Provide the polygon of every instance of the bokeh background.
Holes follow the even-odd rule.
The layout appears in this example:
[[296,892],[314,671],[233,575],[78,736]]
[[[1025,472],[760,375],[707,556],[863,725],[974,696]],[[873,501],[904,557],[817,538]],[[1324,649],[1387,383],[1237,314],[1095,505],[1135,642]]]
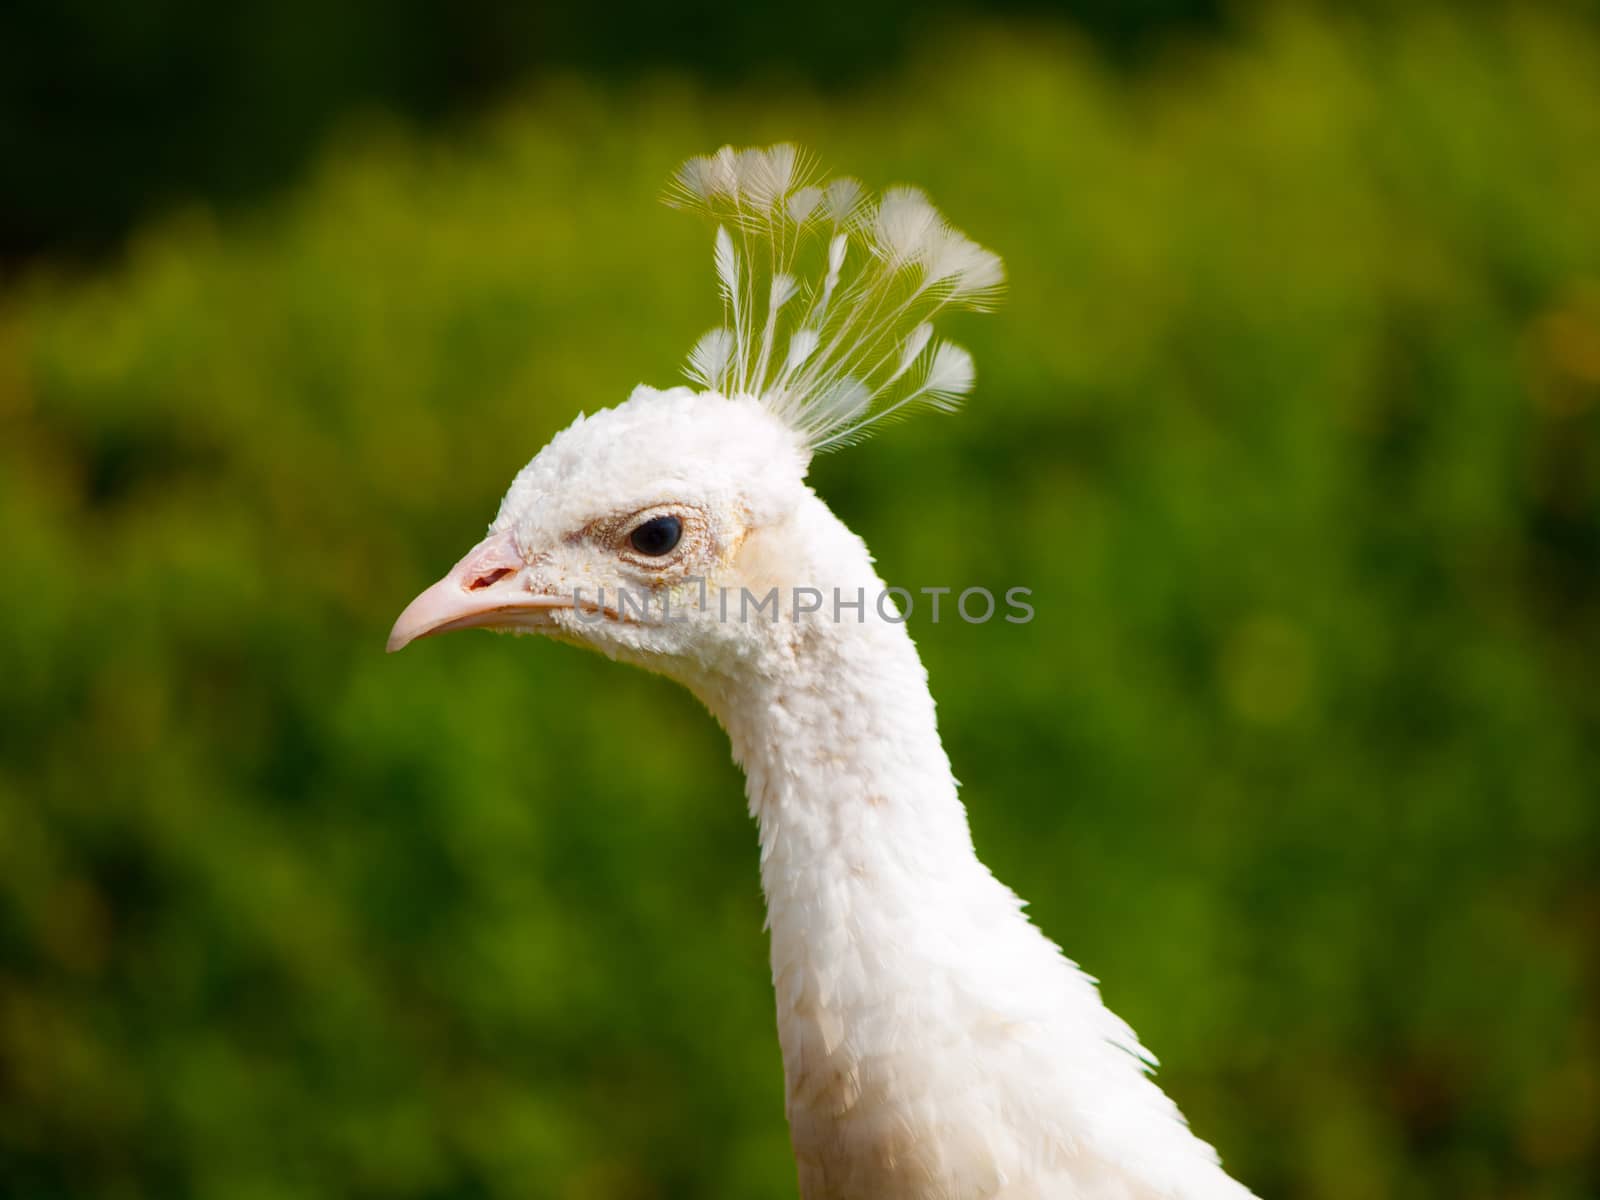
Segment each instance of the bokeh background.
[[752,832],[721,732],[674,686],[553,644],[468,634],[382,655],[397,610],[478,537],[515,469],[574,414],[618,401],[639,380],[665,385],[715,312],[707,229],[654,202],[677,161],[723,143],[797,139],[873,185],[916,180],[1010,267],[1002,311],[956,322],[980,362],[979,392],[961,416],[922,419],[816,465],[818,488],[875,549],[891,583],[1032,586],[1038,617],[1028,626],[914,622],[981,851],[1164,1059],[1163,1083],[1262,1197],[1569,1200],[1600,1195],[1600,18],[1592,3],[1226,7],[1188,0],[1002,6],[522,6],[17,0],[0,29],[0,1195],[22,1198],[757,1200],[793,1196]]

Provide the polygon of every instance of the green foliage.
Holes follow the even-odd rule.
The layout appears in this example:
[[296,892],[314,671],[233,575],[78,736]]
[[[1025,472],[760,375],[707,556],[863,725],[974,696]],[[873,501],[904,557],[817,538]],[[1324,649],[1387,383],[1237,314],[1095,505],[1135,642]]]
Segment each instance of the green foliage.
[[1038,618],[1026,626],[915,621],[981,851],[1165,1060],[1164,1082],[1242,1178],[1272,1197],[1583,1197],[1600,1180],[1600,43],[1589,28],[1527,10],[1513,17],[1409,17],[1377,30],[1280,16],[1242,43],[1121,80],[1045,29],[970,29],[874,91],[829,98],[763,89],[716,97],[679,84],[553,85],[445,143],[371,125],[349,131],[303,189],[247,222],[187,213],[149,231],[104,275],[17,283],[0,317],[0,1110],[0,1191],[24,1197],[791,1197],[752,834],[720,731],[675,687],[569,648],[465,634],[382,655],[397,610],[478,536],[515,469],[577,411],[619,401],[639,379],[664,384],[715,313],[707,230],[652,202],[679,159],[726,141],[801,140],[870,182],[920,181],[961,226],[1008,258],[1013,287],[999,315],[957,323],[981,367],[977,397],[957,418],[926,418],[818,463],[815,482],[903,585],[1032,586]]
[[[225,7],[198,0],[7,0],[0,8],[0,164],[13,167],[0,187],[0,261],[44,253],[103,253],[139,219],[180,197],[197,193],[232,205],[280,184],[300,167],[328,125],[347,109],[377,105],[422,121],[449,121],[531,78],[580,69],[614,81],[665,68],[723,82],[783,78],[836,86],[901,66],[912,29],[946,28],[958,18],[1040,8],[1039,0],[826,0],[798,10],[775,5],[696,0],[609,0],[605,5],[495,0],[231,0]],[[1226,27],[1222,0],[1049,0],[1049,9],[1122,61],[1134,60],[1167,38],[1213,36]]]

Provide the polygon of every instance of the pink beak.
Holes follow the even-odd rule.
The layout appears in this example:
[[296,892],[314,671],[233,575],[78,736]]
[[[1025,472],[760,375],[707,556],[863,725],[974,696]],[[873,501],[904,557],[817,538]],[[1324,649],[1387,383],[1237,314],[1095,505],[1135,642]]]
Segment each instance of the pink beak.
[[491,535],[475,547],[442,578],[417,596],[398,617],[386,645],[391,654],[420,638],[459,629],[478,627],[532,627],[549,623],[543,615],[553,609],[574,607],[571,598],[534,593],[530,570],[508,531]]

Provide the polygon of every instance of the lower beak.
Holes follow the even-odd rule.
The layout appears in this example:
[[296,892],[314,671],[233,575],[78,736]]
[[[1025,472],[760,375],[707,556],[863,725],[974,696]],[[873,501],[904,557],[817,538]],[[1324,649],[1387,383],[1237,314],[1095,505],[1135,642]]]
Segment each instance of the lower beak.
[[388,638],[387,652],[394,653],[417,639],[454,630],[476,627],[534,627],[547,624],[549,610],[573,607],[572,599],[533,592],[531,574],[509,531],[490,535],[457,563],[444,577],[417,596],[399,616]]

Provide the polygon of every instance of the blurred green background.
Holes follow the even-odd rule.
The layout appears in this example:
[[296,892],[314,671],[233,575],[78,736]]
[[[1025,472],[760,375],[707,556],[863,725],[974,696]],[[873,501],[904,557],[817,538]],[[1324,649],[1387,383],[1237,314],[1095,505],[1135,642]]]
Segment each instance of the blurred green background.
[[677,162],[721,143],[797,139],[868,183],[922,182],[959,225],[1006,257],[1013,283],[1002,311],[952,328],[978,356],[979,392],[959,417],[921,419],[817,464],[813,479],[898,584],[1031,585],[1038,616],[1029,626],[914,622],[981,852],[1163,1059],[1162,1081],[1235,1172],[1265,1197],[1558,1199],[1600,1196],[1600,37],[1593,6],[1221,10],[1177,3],[919,17],[889,4],[726,19],[704,6],[635,26],[602,12],[497,24],[484,3],[450,18],[489,58],[468,55],[415,5],[348,7],[337,39],[310,6],[276,9],[276,39],[170,3],[130,9],[23,3],[8,9],[0,145],[6,165],[0,346],[0,1195],[33,1198],[772,1198],[793,1196],[752,832],[721,731],[673,685],[554,644],[464,635],[382,655],[397,610],[478,537],[515,470],[576,413],[619,401],[637,381],[664,385],[715,312],[706,229],[654,202]]

